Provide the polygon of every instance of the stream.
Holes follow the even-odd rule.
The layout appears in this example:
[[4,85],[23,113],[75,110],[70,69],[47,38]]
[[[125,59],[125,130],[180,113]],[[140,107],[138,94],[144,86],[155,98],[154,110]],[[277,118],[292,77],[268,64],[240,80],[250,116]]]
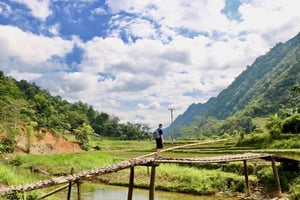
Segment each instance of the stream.
[[[82,188],[81,199],[86,200],[127,200],[128,188],[126,187],[97,184],[87,188]],[[194,195],[181,193],[169,192],[159,191],[155,190],[155,200],[211,200],[237,200],[238,198],[231,197],[225,198],[220,195],[206,196],[198,195]],[[146,189],[142,189],[134,188],[133,193],[133,200],[149,200],[149,191]],[[77,200],[76,188],[75,186],[72,192],[72,200]],[[67,196],[67,193],[63,194]]]

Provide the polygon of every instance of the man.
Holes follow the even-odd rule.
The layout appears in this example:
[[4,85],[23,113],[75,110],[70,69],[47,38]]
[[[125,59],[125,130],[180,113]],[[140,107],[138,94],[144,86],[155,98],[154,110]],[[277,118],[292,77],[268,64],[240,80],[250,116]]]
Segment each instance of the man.
[[161,153],[162,148],[163,150],[163,146],[164,140],[162,127],[164,126],[161,124],[159,124],[159,126],[157,130],[159,134],[159,136],[160,137],[156,138],[156,146],[157,150],[156,154],[156,158],[160,158],[158,159],[162,158]]

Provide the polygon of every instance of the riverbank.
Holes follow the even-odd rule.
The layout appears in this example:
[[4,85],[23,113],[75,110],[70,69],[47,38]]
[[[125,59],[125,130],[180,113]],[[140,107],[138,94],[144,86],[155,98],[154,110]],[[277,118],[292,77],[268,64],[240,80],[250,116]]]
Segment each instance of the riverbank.
[[[47,179],[54,176],[68,174],[72,166],[74,169],[74,173],[119,162],[128,158],[143,155],[154,151],[153,146],[149,141],[102,141],[102,143],[98,143],[100,150],[70,154],[36,155],[22,155],[16,156],[7,161],[6,165],[0,165],[0,174],[3,179],[1,180],[2,184],[11,185],[16,185],[35,182],[36,180]],[[162,164],[157,168],[156,189],[164,191],[186,193],[198,195],[221,195],[225,197],[234,197],[249,199],[249,197],[243,196],[245,189],[245,182],[243,172],[243,162],[233,162],[235,163],[179,165]],[[248,164],[249,172],[249,181],[252,194],[256,194],[256,196],[267,197],[270,199],[275,198],[274,190],[275,186],[272,169],[269,163],[259,160],[257,160]],[[129,169],[97,177],[94,181],[115,185],[127,186],[129,181]],[[135,168],[135,187],[140,188],[147,188],[149,185],[149,168],[140,166]],[[290,176],[279,175],[283,178],[282,185],[284,192],[291,192],[290,188],[295,184],[292,182],[294,174],[290,174]],[[199,156],[199,154],[174,152],[165,152],[164,157],[188,157]],[[41,169],[48,174],[37,174],[31,169]],[[31,194],[38,196],[42,192],[47,190],[35,191]],[[285,179],[291,181],[286,183]]]

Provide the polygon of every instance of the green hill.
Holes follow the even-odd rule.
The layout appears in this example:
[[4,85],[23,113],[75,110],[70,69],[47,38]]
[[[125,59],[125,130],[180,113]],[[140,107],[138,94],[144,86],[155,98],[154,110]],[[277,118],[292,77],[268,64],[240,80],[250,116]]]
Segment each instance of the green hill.
[[81,102],[70,103],[59,96],[53,96],[47,91],[42,89],[35,85],[24,80],[17,81],[11,77],[6,77],[0,70],[0,152],[13,151],[15,143],[15,138],[21,131],[26,133],[28,138],[38,130],[48,130],[58,135],[62,135],[66,133],[74,135],[83,148],[87,148],[88,140],[88,136],[92,134],[103,137],[130,139],[142,139],[152,137],[149,132],[150,128],[141,124],[120,124],[118,118],[111,116],[106,113],[96,111],[93,107],[85,103]]
[[[206,118],[212,118],[218,120],[224,120],[234,116],[245,118],[248,118],[241,123],[250,123],[249,118],[260,117],[264,117],[277,112],[284,106],[290,103],[291,99],[295,98],[295,94],[290,90],[291,86],[299,84],[300,80],[300,33],[285,43],[279,43],[266,54],[256,59],[254,63],[245,70],[225,89],[214,99],[210,99],[207,103],[201,104],[192,104],[184,113],[174,120],[173,129],[179,134],[182,125],[188,126],[195,125],[195,121],[202,117]],[[170,128],[167,128],[166,133],[170,132]],[[197,122],[196,126],[200,126]],[[244,126],[243,128],[248,128]]]

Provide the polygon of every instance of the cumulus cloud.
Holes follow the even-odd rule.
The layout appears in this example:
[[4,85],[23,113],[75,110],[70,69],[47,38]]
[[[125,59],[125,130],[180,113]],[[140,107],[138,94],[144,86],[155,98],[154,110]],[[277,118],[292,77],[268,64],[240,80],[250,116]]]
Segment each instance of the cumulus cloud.
[[40,19],[40,20],[44,21],[47,17],[51,15],[52,13],[51,9],[49,8],[50,4],[50,0],[13,0],[11,1],[26,5],[30,10],[33,16]]
[[[61,1],[39,0],[13,0],[13,2],[25,5],[39,22],[29,22],[39,24],[43,28],[32,31],[25,31],[15,24],[0,25],[0,69],[7,74],[20,79],[25,79],[36,83],[51,92],[73,102],[80,100],[88,103],[100,110],[118,117],[124,122],[129,121],[135,123],[147,123],[156,128],[158,122],[168,125],[170,116],[168,109],[170,105],[175,106],[174,116],[182,114],[191,103],[203,103],[211,97],[216,95],[225,88],[249,65],[259,56],[265,53],[278,42],[288,40],[300,31],[298,5],[298,0],[254,0],[237,2],[238,16],[229,11],[230,17],[224,11],[227,1],[223,0],[204,1],[196,0],[175,0],[171,2],[155,0],[150,1],[144,0],[109,0],[103,1],[89,0],[77,2],[71,1]],[[13,5],[0,3],[0,17],[10,16],[21,24],[22,13],[18,11],[18,16],[12,13]],[[51,36],[42,33],[49,32]]]
[[[62,57],[72,50],[74,42],[64,40],[58,37],[51,38],[44,36],[40,36],[29,32],[25,32],[16,27],[8,26],[4,26],[0,25],[0,41],[1,45],[0,47],[1,57],[0,55],[1,60],[9,63],[20,71],[26,71],[25,66],[29,69],[26,70],[48,71],[53,67],[53,63],[57,63],[55,60],[55,56],[59,56]],[[42,66],[39,64],[45,64]]]

